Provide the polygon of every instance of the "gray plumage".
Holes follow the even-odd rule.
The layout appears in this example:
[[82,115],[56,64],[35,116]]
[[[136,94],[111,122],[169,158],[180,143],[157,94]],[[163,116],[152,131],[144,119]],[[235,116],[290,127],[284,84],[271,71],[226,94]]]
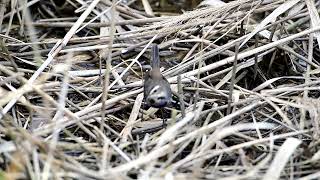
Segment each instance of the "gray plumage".
[[164,107],[170,104],[171,103],[171,99],[172,93],[170,87],[170,85],[166,78],[161,74],[160,69],[160,64],[159,51],[158,47],[155,43],[152,47],[152,54],[151,65],[152,69],[148,72],[146,72],[144,79],[144,97],[146,104],[153,107],[160,108]]

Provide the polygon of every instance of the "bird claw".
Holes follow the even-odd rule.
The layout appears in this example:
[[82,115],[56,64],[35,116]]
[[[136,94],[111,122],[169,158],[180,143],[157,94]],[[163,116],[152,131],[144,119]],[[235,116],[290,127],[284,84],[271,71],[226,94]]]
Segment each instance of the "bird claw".
[[163,118],[162,121],[162,128],[166,128],[167,126],[166,120],[167,122],[167,120]]

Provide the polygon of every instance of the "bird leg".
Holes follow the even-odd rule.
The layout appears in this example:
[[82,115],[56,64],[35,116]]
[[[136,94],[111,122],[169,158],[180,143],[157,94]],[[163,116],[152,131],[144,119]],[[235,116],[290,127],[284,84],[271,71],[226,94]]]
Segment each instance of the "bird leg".
[[162,124],[163,122],[162,127],[162,128],[166,128],[167,124],[166,123],[167,119],[164,118],[164,114],[163,109],[165,108],[160,108],[162,119]]

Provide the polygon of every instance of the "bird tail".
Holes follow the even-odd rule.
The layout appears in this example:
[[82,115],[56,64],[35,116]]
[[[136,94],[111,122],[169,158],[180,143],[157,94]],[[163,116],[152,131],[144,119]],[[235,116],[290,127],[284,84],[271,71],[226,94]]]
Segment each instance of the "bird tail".
[[152,57],[151,61],[152,61],[151,63],[152,69],[157,71],[159,70],[160,72],[160,60],[159,53],[159,49],[157,44],[153,44],[152,47]]

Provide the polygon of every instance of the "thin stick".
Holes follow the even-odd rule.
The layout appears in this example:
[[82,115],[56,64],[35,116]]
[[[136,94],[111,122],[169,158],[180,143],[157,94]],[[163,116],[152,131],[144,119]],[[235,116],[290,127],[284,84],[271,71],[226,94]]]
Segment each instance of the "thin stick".
[[183,94],[183,89],[181,79],[181,75],[178,75],[178,93],[179,97],[178,95],[180,106],[182,117],[183,119],[185,116],[185,106],[183,98],[184,97]]
[[227,112],[226,114],[229,115],[231,112],[231,104],[233,101],[233,95],[234,83],[236,74],[237,64],[237,60],[239,49],[239,43],[236,43],[235,48],[235,54],[234,58],[235,58],[233,62],[232,77],[230,82],[229,91],[228,103]]

